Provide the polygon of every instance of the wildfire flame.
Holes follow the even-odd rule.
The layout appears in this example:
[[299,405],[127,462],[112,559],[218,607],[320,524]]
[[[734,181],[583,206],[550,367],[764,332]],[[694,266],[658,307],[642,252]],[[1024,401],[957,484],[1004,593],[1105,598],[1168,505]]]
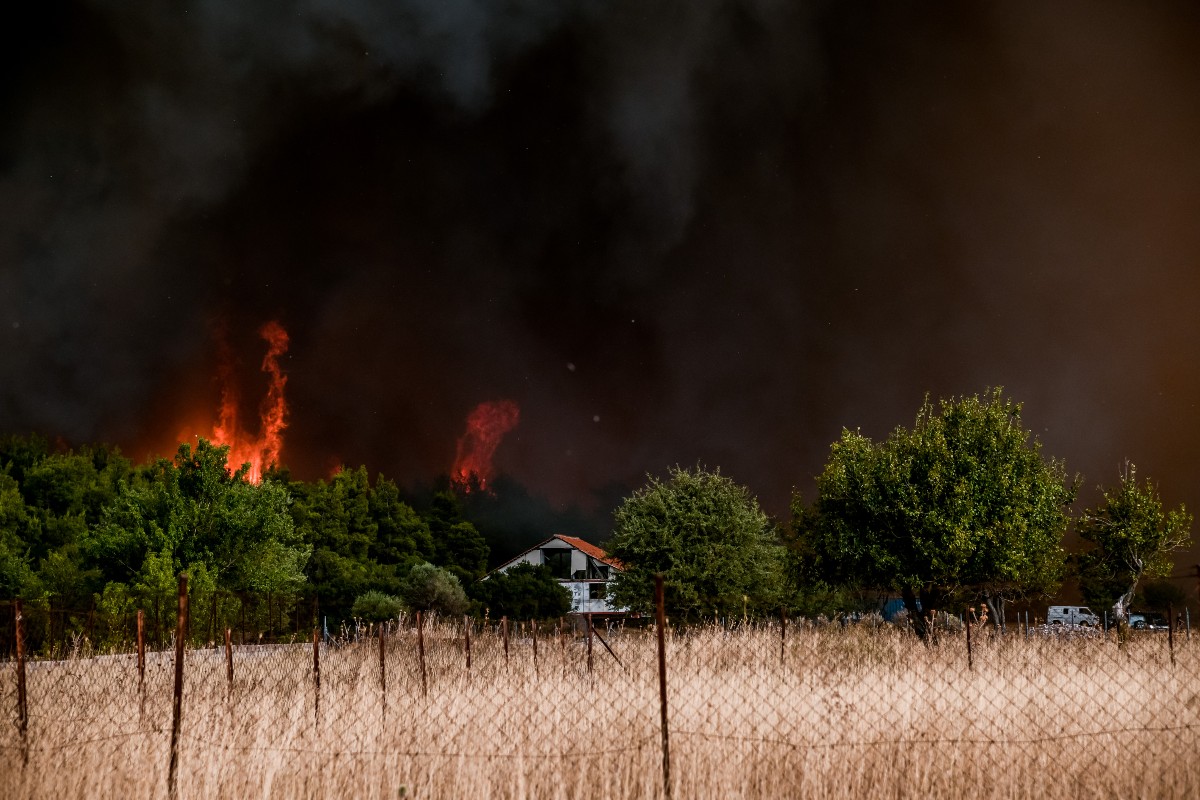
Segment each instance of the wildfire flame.
[[261,481],[264,468],[278,463],[283,443],[283,431],[287,424],[287,409],[284,394],[287,378],[280,367],[279,359],[287,351],[289,340],[286,330],[277,321],[270,321],[258,331],[268,346],[261,368],[268,377],[268,388],[260,406],[260,429],[258,437],[254,437],[242,430],[239,421],[239,394],[233,371],[233,360],[225,346],[219,376],[222,386],[219,419],[213,430],[213,443],[230,446],[228,461],[231,468],[235,469],[249,462],[248,481],[256,484]]
[[493,472],[492,458],[503,437],[519,423],[519,409],[517,403],[507,400],[480,403],[467,418],[467,429],[457,443],[456,457],[451,473],[452,481],[463,490],[469,492],[474,484],[485,490]]

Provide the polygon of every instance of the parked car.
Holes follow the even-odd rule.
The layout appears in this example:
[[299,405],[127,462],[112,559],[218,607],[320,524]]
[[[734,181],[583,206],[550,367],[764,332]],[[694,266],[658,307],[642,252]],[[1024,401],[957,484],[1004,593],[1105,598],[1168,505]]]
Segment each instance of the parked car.
[[1101,625],[1101,618],[1085,606],[1050,606],[1048,611],[1046,620],[1048,625],[1057,625],[1093,627]]
[[1166,631],[1170,628],[1168,621],[1164,615],[1156,613],[1130,613],[1129,620],[1130,627],[1136,630],[1161,631]]

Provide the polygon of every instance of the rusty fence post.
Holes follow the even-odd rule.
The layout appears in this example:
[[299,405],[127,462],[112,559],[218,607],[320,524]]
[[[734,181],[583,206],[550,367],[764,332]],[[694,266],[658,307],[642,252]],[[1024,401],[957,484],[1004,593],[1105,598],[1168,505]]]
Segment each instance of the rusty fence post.
[[418,639],[418,645],[423,697],[427,697],[427,672],[425,652],[425,647],[423,631],[423,617],[422,612],[418,611],[416,616]]
[[320,627],[314,624],[312,631],[313,659],[314,693],[314,702],[315,722],[319,725],[320,703]]
[[968,667],[969,671],[973,671],[973,657],[971,635],[971,619],[969,614],[965,617],[966,639],[966,645],[968,661]]
[[229,696],[232,697],[234,682],[233,649],[232,651],[232,631],[227,626],[224,630],[224,639],[226,662],[227,684]]
[[662,768],[663,777],[664,797],[668,800],[672,799],[672,789],[670,773],[670,759],[665,645],[665,608],[663,576],[658,573],[655,577],[655,598],[659,678],[661,721]]
[[138,721],[144,724],[146,715],[146,638],[145,611],[139,608],[138,613]]
[[560,661],[562,665],[563,676],[565,679],[567,672],[566,640],[565,635],[565,622],[563,617],[560,617],[557,629],[557,634],[560,646]]
[[146,687],[146,634],[145,611],[139,608],[138,611],[138,693],[145,701]]
[[781,634],[780,643],[780,661],[781,667],[785,665],[786,661],[785,648],[786,644],[787,616],[786,609],[780,606],[780,630]]
[[18,730],[21,742],[22,763],[26,764],[28,760],[27,734],[28,724],[25,637],[22,601],[18,599],[14,603],[14,629],[17,666],[17,694]]
[[212,605],[210,611],[210,621],[208,639],[209,643],[215,643],[215,636],[218,606],[218,594],[216,589],[214,589],[211,596]]
[[592,614],[589,612],[586,616],[586,620],[587,634],[586,638],[587,646],[587,670],[590,675],[593,670],[593,627]]
[[380,673],[381,709],[383,718],[386,720],[387,709],[386,657],[385,622],[380,622],[378,632],[379,663]]
[[472,624],[468,615],[464,614],[465,649],[466,663],[466,668],[469,673],[472,665],[471,642],[471,636]]
[[506,668],[509,666],[509,630],[507,616],[502,616],[501,621],[501,625],[505,663]]
[[177,797],[177,775],[179,756],[178,752],[181,723],[186,635],[188,628],[188,601],[187,584],[188,578],[185,573],[180,573],[178,585],[178,606],[175,651],[172,727],[168,781],[169,794],[171,798]]
[[1168,634],[1168,644],[1171,664],[1173,668],[1176,664],[1174,641],[1174,636],[1175,624],[1173,603],[1168,603],[1167,610]]
[[533,661],[535,669],[535,676],[540,674],[538,659],[537,628],[537,620],[531,620],[531,628],[533,651]]

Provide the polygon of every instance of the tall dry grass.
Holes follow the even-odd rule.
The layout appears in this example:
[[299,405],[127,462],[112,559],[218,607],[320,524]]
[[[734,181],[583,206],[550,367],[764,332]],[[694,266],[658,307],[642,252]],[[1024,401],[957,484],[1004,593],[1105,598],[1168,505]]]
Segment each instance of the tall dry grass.
[[[961,634],[927,646],[893,628],[790,626],[782,653],[779,628],[700,628],[670,634],[667,647],[672,790],[674,798],[727,797],[897,798],[1200,797],[1200,643],[1179,643],[1172,666],[1164,635],[1138,636],[1119,648],[1111,638],[977,638],[971,670]],[[315,691],[311,647],[237,649],[233,687],[227,684],[222,651],[191,651],[187,657],[178,784],[181,798],[303,797],[422,798],[657,798],[663,796],[657,652],[652,631],[614,631],[607,637],[621,665],[596,642],[590,673],[583,639],[541,635],[535,664],[530,631],[514,633],[507,662],[498,635],[475,633],[468,672],[461,627],[440,623],[426,628],[426,682],[423,690],[415,630],[396,630],[387,641],[385,696],[376,639],[322,650],[320,695]],[[28,762],[23,765],[15,720],[15,666],[1,666],[0,797],[77,798],[163,797],[167,794],[173,670],[170,653],[152,654],[141,694],[132,656],[119,655],[30,664]]]

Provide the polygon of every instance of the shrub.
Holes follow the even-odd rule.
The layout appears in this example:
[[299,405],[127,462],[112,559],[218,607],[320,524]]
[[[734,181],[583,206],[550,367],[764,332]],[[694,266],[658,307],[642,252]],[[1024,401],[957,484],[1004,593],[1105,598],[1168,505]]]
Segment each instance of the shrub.
[[397,618],[403,610],[403,603],[400,598],[379,591],[371,590],[356,597],[351,610],[352,616],[370,622],[377,622]]
[[552,618],[564,615],[571,610],[571,593],[557,581],[547,566],[524,564],[514,566],[505,572],[492,575],[481,585],[481,599],[488,607],[493,617],[505,616],[519,620]]
[[412,611],[431,611],[446,615],[455,615],[464,613],[469,606],[469,602],[458,578],[446,570],[427,563],[423,563],[413,567],[406,578],[401,582],[400,595],[405,607]]

